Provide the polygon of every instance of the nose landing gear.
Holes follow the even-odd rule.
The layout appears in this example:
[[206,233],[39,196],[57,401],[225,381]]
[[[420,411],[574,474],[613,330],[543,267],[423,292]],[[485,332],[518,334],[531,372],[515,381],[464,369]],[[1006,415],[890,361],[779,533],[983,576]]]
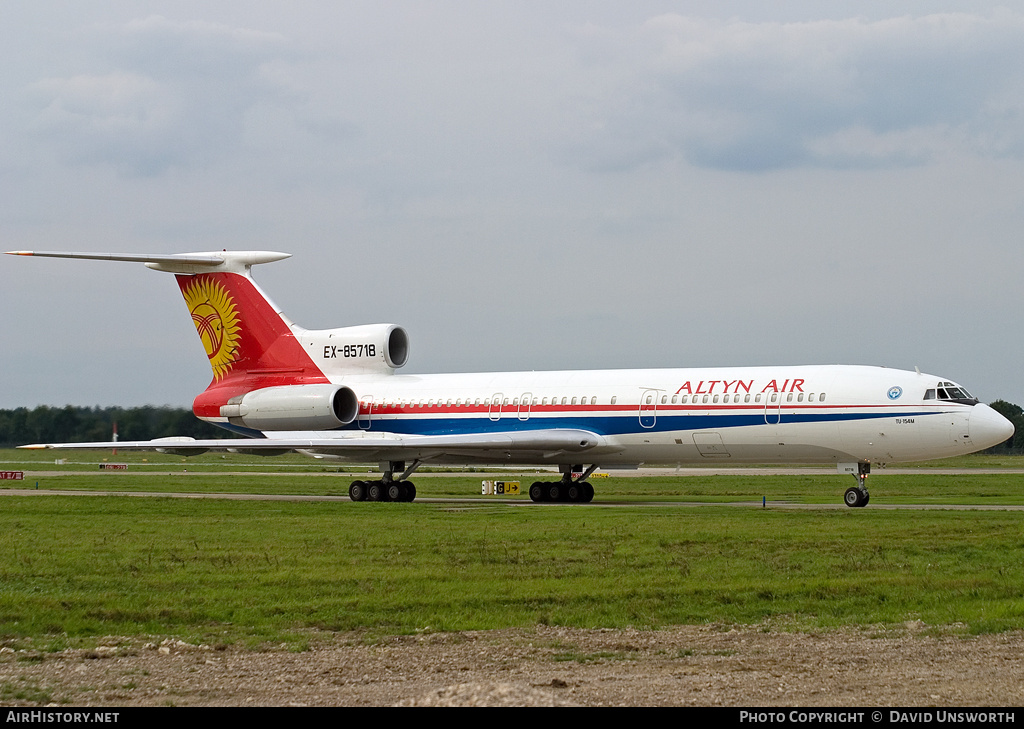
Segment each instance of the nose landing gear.
[[844,495],[844,503],[849,507],[863,507],[868,504],[870,497],[866,485],[866,479],[870,472],[870,463],[858,463],[858,473],[854,475],[858,482],[857,486],[848,488]]

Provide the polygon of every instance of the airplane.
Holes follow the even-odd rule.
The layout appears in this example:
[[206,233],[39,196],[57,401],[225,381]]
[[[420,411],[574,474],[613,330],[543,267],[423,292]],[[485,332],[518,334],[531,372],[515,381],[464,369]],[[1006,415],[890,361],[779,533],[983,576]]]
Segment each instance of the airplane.
[[409,359],[410,342],[406,329],[390,323],[317,330],[305,329],[291,322],[252,279],[252,266],[287,259],[291,254],[266,251],[224,251],[161,255],[102,253],[11,251],[12,255],[145,263],[150,269],[174,274],[212,369],[214,379],[193,402],[194,415],[248,439],[160,439],[149,441],[37,444],[23,448],[154,450],[189,456],[216,449],[272,456],[294,450],[314,457],[379,463],[380,479],[352,482],[348,493],[353,501],[412,502],[417,492],[409,477],[424,464],[558,467],[560,480],[532,483],[528,493],[533,502],[590,502],[595,493],[588,479],[595,471],[696,463],[765,464],[830,464],[857,479],[842,498],[849,507],[866,507],[870,498],[866,482],[872,465],[944,458],[982,450],[1007,440],[1015,430],[1010,422],[948,378],[884,367],[835,365],[429,374],[397,374]]

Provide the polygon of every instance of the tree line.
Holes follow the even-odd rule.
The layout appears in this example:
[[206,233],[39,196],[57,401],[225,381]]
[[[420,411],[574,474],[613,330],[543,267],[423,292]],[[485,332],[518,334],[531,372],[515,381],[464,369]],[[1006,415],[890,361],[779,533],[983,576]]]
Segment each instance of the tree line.
[[113,424],[117,424],[118,438],[123,441],[144,440],[172,436],[190,436],[196,438],[232,438],[231,433],[196,418],[190,409],[149,406],[131,408],[111,407],[84,407],[68,405],[64,407],[41,406],[31,409],[24,407],[0,411],[0,447],[49,442],[87,442],[112,440]]

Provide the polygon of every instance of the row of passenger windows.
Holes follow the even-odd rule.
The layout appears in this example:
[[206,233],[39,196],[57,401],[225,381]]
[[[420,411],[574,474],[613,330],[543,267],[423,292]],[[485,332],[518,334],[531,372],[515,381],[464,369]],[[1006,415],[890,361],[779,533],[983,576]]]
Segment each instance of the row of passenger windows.
[[[753,395],[746,393],[741,396],[739,393],[733,394],[711,395],[705,394],[701,396],[697,395],[692,396],[692,404],[720,403],[720,397],[722,403],[762,403],[762,394],[770,395],[767,402],[773,403],[780,402],[780,397],[783,393],[758,393]],[[805,402],[805,393],[791,393],[785,393],[784,402]],[[806,402],[825,402],[825,394],[806,393]],[[671,395],[671,404],[687,404],[689,395]],[[661,395],[661,404],[668,404],[668,395]],[[651,396],[647,396],[646,404],[651,404]]]
[[[493,403],[491,398],[478,398],[474,400],[468,399],[429,400],[403,401],[385,401],[378,404],[382,407],[476,407],[482,406],[490,407]],[[551,398],[522,398],[522,405],[597,405],[597,396],[583,397],[573,397]],[[519,407],[521,398],[515,398],[494,399],[493,404],[504,407]],[[611,403],[615,402],[614,396]]]
[[[671,396],[671,404],[747,403],[805,402],[825,402],[825,393],[783,393],[778,393],[702,395],[682,395],[675,394]],[[491,398],[475,399],[396,401],[385,401],[377,405],[384,408],[399,407],[429,408],[438,407],[489,407],[493,404]],[[570,405],[598,405],[597,396],[576,397],[564,397],[522,398],[522,406]],[[504,407],[520,407],[520,397],[512,398],[494,399],[493,405]],[[645,396],[644,405],[654,405],[656,395],[649,394]],[[660,404],[669,404],[669,395],[661,395]],[[617,397],[613,396],[610,400],[611,405],[617,404]],[[767,395],[766,399],[762,400],[762,395]]]

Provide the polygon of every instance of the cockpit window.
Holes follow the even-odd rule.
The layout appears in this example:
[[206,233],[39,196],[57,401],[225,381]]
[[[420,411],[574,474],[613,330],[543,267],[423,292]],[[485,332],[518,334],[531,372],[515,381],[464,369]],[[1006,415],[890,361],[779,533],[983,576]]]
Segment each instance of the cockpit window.
[[926,390],[924,397],[924,400],[932,400],[936,399],[936,388],[931,388]]
[[[963,388],[951,382],[939,382],[937,389],[938,400],[947,401],[973,405],[978,403],[979,401]],[[925,399],[928,399],[927,392]]]

